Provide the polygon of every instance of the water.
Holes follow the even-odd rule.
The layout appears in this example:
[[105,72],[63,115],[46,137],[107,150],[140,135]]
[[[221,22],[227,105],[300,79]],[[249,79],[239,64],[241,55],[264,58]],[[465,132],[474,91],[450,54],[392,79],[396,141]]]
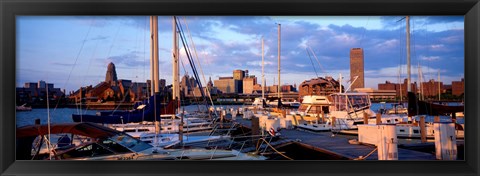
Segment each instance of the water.
[[[40,123],[43,124],[47,124],[48,120],[48,116],[47,109],[45,108],[33,108],[32,111],[17,111],[16,114],[16,123],[17,127],[34,124],[35,119],[40,119]],[[74,108],[58,108],[56,109],[50,109],[50,118],[51,124],[66,123],[73,122],[72,118],[71,117],[72,114],[80,114],[79,111],[81,110]],[[83,114],[88,114],[93,115],[98,111],[94,110],[82,110]]]
[[[80,114],[80,110],[82,114],[88,114],[93,115],[97,113],[95,112],[99,112],[102,110],[82,110],[74,108],[59,108],[55,109],[50,109],[50,116],[51,124],[64,123],[74,122],[71,117],[72,114]],[[47,109],[43,108],[35,108],[30,111],[16,111],[16,121],[17,127],[34,124],[35,119],[40,119],[41,124],[47,124]],[[187,106],[184,106],[181,108],[187,112],[192,112],[205,109],[205,106],[201,105],[197,106],[198,105],[191,105]],[[236,108],[246,107],[242,105],[217,105],[214,107],[223,107],[224,109],[229,108],[233,108],[238,109]],[[379,112],[378,111],[383,104],[377,103],[372,103],[371,109],[375,112]],[[450,121],[450,117],[446,116],[441,116],[439,120],[447,122]],[[426,122],[433,122],[434,118],[433,116],[426,116]],[[457,118],[457,123],[464,123],[464,118]],[[390,108],[392,107],[391,103],[385,103],[386,108]]]
[[[66,123],[73,122],[72,118],[72,114],[83,114],[94,115],[98,112],[106,111],[104,110],[82,110],[74,108],[58,108],[56,109],[50,109],[50,118],[51,124]],[[40,119],[41,124],[47,124],[48,118],[47,108],[35,108],[30,111],[16,111],[16,126],[19,127],[29,125],[33,125],[36,119]],[[181,107],[181,109],[185,110],[187,113],[190,112],[198,111],[199,107],[202,110],[206,109],[205,106],[190,105],[188,106]],[[244,105],[221,105],[214,107],[233,108],[238,109]]]

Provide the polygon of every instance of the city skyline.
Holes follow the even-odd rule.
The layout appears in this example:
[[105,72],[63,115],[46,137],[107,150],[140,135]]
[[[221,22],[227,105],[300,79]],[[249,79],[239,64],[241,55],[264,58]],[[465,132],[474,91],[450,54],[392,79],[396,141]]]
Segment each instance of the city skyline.
[[[261,84],[261,37],[265,38],[265,78],[268,85],[272,85],[274,79],[278,85],[277,70],[277,23],[282,24],[281,49],[281,80],[282,84],[299,84],[303,81],[319,76],[323,77],[329,75],[337,79],[340,72],[345,82],[349,79],[349,52],[351,48],[363,48],[365,61],[365,86],[377,89],[377,84],[387,81],[396,82],[403,80],[406,76],[405,21],[400,17],[392,16],[354,17],[202,17],[179,17],[185,30],[190,29],[197,50],[199,59],[207,82],[209,76],[213,79],[232,75],[232,71],[237,69],[248,70],[250,75],[255,75]],[[150,46],[148,17],[109,16],[95,17],[73,16],[68,17],[54,16],[47,17],[31,16],[18,16],[17,21],[17,86],[27,82],[42,80],[53,83],[68,92],[87,85],[95,85],[104,80],[107,63],[114,62],[117,67],[118,79],[127,79],[137,82],[146,82],[150,77],[149,55]],[[436,79],[440,70],[441,81],[445,83],[461,80],[464,76],[464,43],[463,16],[433,17],[425,17],[413,16],[411,21],[412,41],[412,82],[417,81],[417,64],[421,65],[425,80]],[[160,67],[160,77],[166,80],[171,85],[171,54],[172,34],[171,17],[162,15],[159,19]],[[180,65],[181,75],[185,73],[184,67],[193,76],[184,53],[180,55],[184,65]],[[312,55],[310,60],[306,48],[312,48],[319,60],[321,67]],[[398,65],[402,66],[400,79]],[[184,18],[188,23],[188,29],[184,22]]]

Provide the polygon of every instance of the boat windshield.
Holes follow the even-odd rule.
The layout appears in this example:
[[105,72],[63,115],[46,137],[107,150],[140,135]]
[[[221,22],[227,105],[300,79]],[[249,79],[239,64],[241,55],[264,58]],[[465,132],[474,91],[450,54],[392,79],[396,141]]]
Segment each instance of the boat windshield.
[[125,134],[121,133],[122,134],[118,134],[110,138],[113,141],[135,152],[139,152],[147,149],[152,147],[154,147],[149,144],[142,141],[134,138]]
[[303,104],[302,103],[298,109],[298,111],[303,112],[305,112],[309,106],[310,105]]
[[337,95],[332,95],[333,98],[335,103],[335,109],[338,111],[354,111],[370,107],[370,103],[368,95],[355,95],[335,94]]

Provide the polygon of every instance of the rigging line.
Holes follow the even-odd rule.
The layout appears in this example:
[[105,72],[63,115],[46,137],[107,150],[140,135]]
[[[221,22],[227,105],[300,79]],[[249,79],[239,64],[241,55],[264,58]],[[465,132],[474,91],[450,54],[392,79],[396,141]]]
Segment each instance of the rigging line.
[[[195,64],[192,59],[191,52],[188,46],[188,44],[185,38],[184,34],[183,29],[180,23],[177,22],[176,25],[180,32],[180,38],[182,41],[182,43],[186,52],[187,57],[190,63],[191,69],[192,67],[192,72],[193,72],[198,84],[199,84],[199,87],[203,87],[199,78]],[[206,101],[205,95],[203,91],[200,91],[202,95],[203,100],[206,107],[208,110],[208,104]]]
[[[146,17],[147,19],[145,19],[145,29],[142,31],[144,31],[143,35],[142,39],[143,37],[143,56],[144,60],[143,65],[144,66],[143,73],[143,82],[144,80],[146,84],[146,42],[145,38],[146,34],[146,30],[148,26],[148,19],[150,17]],[[148,97],[148,91],[145,91],[145,97]],[[150,90],[149,88],[148,90]],[[147,87],[148,89],[148,86]]]
[[[360,46],[363,46],[363,43],[364,39],[363,41],[366,32],[367,30],[365,26],[361,39],[360,40]],[[368,16],[366,26],[368,26],[370,18],[370,16]]]
[[[74,69],[79,58],[85,44],[89,35],[93,25],[90,25],[86,35],[85,34],[84,40],[83,40],[79,51],[76,56],[74,63],[72,66],[72,68],[69,73],[66,81],[63,87],[65,89],[66,89],[66,85],[69,80]],[[56,104],[54,109],[52,113],[52,115],[54,114],[58,106],[60,101],[57,101],[57,104]],[[91,24],[93,24],[94,20],[95,19],[92,19]],[[81,103],[81,100],[80,101]]]
[[[180,56],[179,54],[179,59],[184,71],[184,75],[188,75],[188,70],[187,70],[183,61],[180,57]],[[199,108],[198,102],[196,98],[194,98],[195,101],[197,105],[198,110],[200,111],[200,106]],[[188,85],[187,86],[187,91],[186,93],[184,88],[184,95],[188,94]],[[186,82],[185,84],[189,84],[189,80],[187,79],[186,78]],[[193,91],[193,96],[196,97],[195,95],[195,91]],[[192,87],[195,89],[195,86]],[[182,101],[184,101],[183,99]],[[183,79],[182,80],[183,82]]]
[[[193,47],[195,56],[196,56],[195,58],[199,64],[201,74],[202,74],[203,79],[204,83],[207,83],[203,69],[200,62],[199,61],[199,57],[198,57],[196,49],[195,44],[191,35],[191,33],[188,24],[186,20],[186,18],[184,15],[184,22],[186,26],[187,31]],[[207,95],[209,96],[210,102],[213,108],[214,106],[213,101],[211,97],[210,91],[207,85],[206,87]]]
[[108,58],[109,56],[110,58],[110,54],[113,47],[117,39],[117,37],[120,31],[120,25],[119,25],[115,35],[112,43],[108,51],[107,56],[107,60]]
[[[425,40],[426,44],[430,43],[428,36],[428,25],[425,25],[424,23],[425,29]],[[430,72],[431,62],[427,62],[427,76]],[[430,54],[430,47],[427,47],[426,52],[427,54],[425,55],[429,56]]]
[[[139,44],[140,40],[139,37],[141,37],[141,31],[139,31],[137,30],[135,38],[135,47],[134,52],[139,54],[140,55],[141,48],[141,44]],[[134,77],[138,80],[135,82],[140,82],[139,77],[138,75],[141,74],[141,70],[140,70],[137,65],[135,68],[135,73],[138,74]],[[139,23],[137,23],[137,29],[141,29],[141,24]],[[142,59],[140,58],[142,57],[138,56],[138,59]],[[142,43],[145,44],[145,42]]]
[[[196,67],[194,71],[194,75],[196,78],[196,82],[199,83],[200,91],[202,95],[204,104],[205,104],[207,109],[208,109],[208,103],[206,102],[206,98],[203,93],[203,89],[202,91],[203,88],[200,83],[199,76],[198,78],[198,73],[196,71]],[[192,59],[194,58],[189,58],[189,62],[191,59],[193,63],[194,63]],[[188,49],[188,51],[191,55],[191,50],[190,52],[189,47]],[[183,32],[183,28],[182,30],[182,34],[185,35]],[[200,112],[200,109],[198,106],[199,110]],[[184,51],[187,52],[187,50]],[[187,44],[187,48],[188,46]]]
[[312,48],[310,46],[309,48],[317,62],[322,72],[327,73],[323,68],[319,61],[319,60],[316,55],[316,54]]
[[313,61],[307,48],[305,48],[311,62],[313,68],[315,72],[317,77],[319,77],[315,67]]
[[[87,69],[88,70],[84,73],[90,73],[90,69],[91,67],[92,61],[96,55],[97,51],[98,44],[99,44],[101,40],[98,40],[96,44],[95,45],[94,50],[90,59],[89,58],[89,63]],[[87,77],[87,75],[85,75],[81,85],[84,85]],[[88,109],[89,109],[89,108],[88,104],[84,112],[84,114],[86,114]]]
[[[412,20],[412,28],[411,32],[413,47],[413,54],[414,52],[413,56],[415,57],[412,57],[412,62],[414,58],[415,59],[416,59],[418,64],[419,62],[420,64],[420,59],[418,59],[418,58],[415,45],[416,41],[416,35],[415,24],[415,20]],[[416,81],[419,82],[419,80]],[[418,68],[417,69],[418,71]],[[418,73],[417,74],[418,76]]]

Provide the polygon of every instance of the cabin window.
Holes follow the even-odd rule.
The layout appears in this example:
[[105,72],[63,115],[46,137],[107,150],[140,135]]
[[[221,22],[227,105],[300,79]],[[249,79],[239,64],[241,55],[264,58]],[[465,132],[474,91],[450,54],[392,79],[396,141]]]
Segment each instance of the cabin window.
[[413,133],[419,133],[419,130],[413,130]]
[[309,105],[302,104],[302,106],[301,104],[298,110],[299,111],[303,112],[306,111]]
[[392,120],[387,120],[387,123],[390,123],[391,121]]
[[405,132],[405,130],[403,129],[398,130],[401,132]]
[[322,110],[322,106],[312,106],[309,111],[308,113],[313,114],[320,114]]
[[[88,157],[92,157],[106,155],[113,154],[112,149],[107,149],[95,143],[94,143],[81,147],[74,150],[69,151],[60,155],[63,159],[69,158]],[[109,145],[113,143],[107,143],[106,147],[110,148],[110,146]],[[115,145],[115,143],[112,144]]]

